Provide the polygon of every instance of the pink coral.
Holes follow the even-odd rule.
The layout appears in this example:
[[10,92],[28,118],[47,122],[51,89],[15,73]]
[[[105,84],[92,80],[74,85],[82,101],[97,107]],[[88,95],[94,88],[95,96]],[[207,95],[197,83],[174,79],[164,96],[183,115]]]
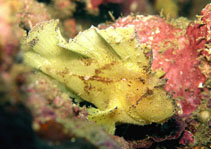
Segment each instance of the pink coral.
[[0,71],[4,71],[10,69],[14,60],[14,58],[19,51],[20,49],[20,41],[23,37],[25,34],[25,32],[19,28],[19,25],[25,29],[29,30],[32,26],[41,21],[43,21],[50,18],[45,11],[42,5],[38,3],[34,0],[26,0],[22,1],[16,0],[0,0],[0,33],[1,31],[0,38]]
[[181,138],[179,143],[185,145],[190,143],[193,144],[194,143],[194,139],[193,134],[192,134],[188,131],[184,131],[184,133],[182,137],[183,138]]
[[97,9],[99,5],[103,4],[104,3],[121,3],[125,0],[91,0],[91,4],[94,9]]
[[13,59],[12,59],[15,54],[18,50],[19,43],[18,38],[18,33],[20,33],[14,30],[18,28],[17,27],[15,23],[14,25],[14,20],[15,20],[13,11],[15,11],[13,8],[11,1],[1,0],[0,1],[0,33],[1,31],[0,38],[0,71],[9,69],[12,63]]
[[[134,25],[137,31],[141,43],[146,43],[151,45],[153,52],[153,58],[154,56],[152,67],[156,69],[162,68],[166,74],[164,77],[168,79],[168,80],[165,86],[166,91],[170,92],[174,97],[178,99],[183,111],[183,115],[188,115],[192,113],[200,103],[201,98],[200,93],[199,87],[205,82],[206,78],[198,67],[200,63],[197,59],[201,54],[197,50],[204,48],[206,43],[211,40],[210,25],[210,9],[211,5],[209,5],[204,9],[202,11],[202,20],[203,24],[195,23],[191,22],[188,27],[179,25],[178,23],[174,24],[174,25],[161,18],[157,16],[130,16],[123,18],[118,19],[115,24],[113,24],[114,27],[129,26]],[[183,24],[188,23],[183,20]]]

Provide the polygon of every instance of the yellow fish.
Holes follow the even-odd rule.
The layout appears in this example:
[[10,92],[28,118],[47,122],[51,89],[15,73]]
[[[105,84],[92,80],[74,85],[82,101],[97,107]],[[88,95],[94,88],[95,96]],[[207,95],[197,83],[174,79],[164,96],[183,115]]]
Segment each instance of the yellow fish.
[[62,83],[68,87],[73,93],[84,100],[93,104],[98,108],[89,108],[88,110],[89,114],[88,119],[95,122],[100,125],[109,133],[114,134],[116,123],[125,123],[141,125],[149,124],[153,122],[158,123],[162,123],[172,116],[175,112],[175,107],[173,101],[163,88],[165,80],[161,79],[164,73],[160,70],[154,72],[151,67],[152,57],[152,51],[150,47],[145,44],[140,44],[134,27],[110,28],[101,30],[95,27],[93,27],[80,33],[73,39],[70,39],[68,43],[61,35],[58,25],[59,21],[57,20],[51,20],[37,25],[30,31],[26,40],[31,49],[27,51],[24,56],[25,62]]

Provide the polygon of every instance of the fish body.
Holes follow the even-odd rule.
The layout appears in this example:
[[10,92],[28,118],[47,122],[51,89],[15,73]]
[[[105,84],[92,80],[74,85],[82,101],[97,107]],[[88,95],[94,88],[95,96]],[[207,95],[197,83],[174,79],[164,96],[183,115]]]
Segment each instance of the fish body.
[[171,98],[163,89],[166,80],[160,78],[165,74],[160,70],[154,71],[151,69],[152,57],[152,51],[150,47],[145,44],[140,44],[134,27],[111,28],[111,27],[103,30],[93,27],[80,33],[73,39],[70,39],[68,43],[61,35],[58,25],[58,20],[50,20],[52,21],[43,22],[35,26],[29,33],[27,39],[27,43],[30,47],[30,50],[26,52],[24,56],[25,62],[62,83],[70,89],[74,94],[82,99],[95,105],[98,108],[88,108],[89,114],[88,118],[102,126],[106,131],[112,134],[115,132],[115,123],[125,123],[141,125],[149,124],[153,122],[158,123],[162,123],[172,116],[175,112],[175,107]]

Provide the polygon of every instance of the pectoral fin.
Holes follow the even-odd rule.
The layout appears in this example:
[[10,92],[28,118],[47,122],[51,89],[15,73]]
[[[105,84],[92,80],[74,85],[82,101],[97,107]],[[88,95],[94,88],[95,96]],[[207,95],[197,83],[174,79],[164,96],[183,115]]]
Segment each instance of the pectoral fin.
[[111,134],[114,134],[115,130],[115,126],[116,120],[115,115],[116,117],[115,112],[117,111],[117,107],[114,107],[114,108],[103,111],[97,110],[99,109],[91,108],[88,110],[89,114],[88,119],[92,121],[93,121],[99,125],[101,125],[105,130],[107,132]]

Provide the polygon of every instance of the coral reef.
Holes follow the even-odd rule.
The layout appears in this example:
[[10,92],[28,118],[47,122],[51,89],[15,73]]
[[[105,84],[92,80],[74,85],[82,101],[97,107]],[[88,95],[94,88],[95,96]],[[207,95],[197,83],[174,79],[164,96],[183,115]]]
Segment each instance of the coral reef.
[[7,70],[11,67],[15,53],[18,51],[19,43],[18,36],[17,32],[14,31],[18,30],[18,27],[16,23],[15,25],[15,18],[14,14],[15,14],[14,6],[12,5],[11,1],[7,1],[1,0],[0,3],[0,29],[1,33],[0,38],[0,71]]
[[72,140],[80,138],[84,139],[88,143],[92,144],[95,146],[99,146],[109,148],[117,148],[119,147],[118,143],[113,140],[110,136],[99,127],[92,123],[87,120],[88,113],[85,107],[80,107],[72,102],[72,99],[68,97],[71,93],[63,86],[58,82],[40,73],[35,73],[37,74],[30,73],[27,79],[28,83],[24,87],[24,89],[27,93],[28,98],[26,102],[27,107],[32,111],[32,115],[34,116],[33,127],[37,133],[39,137],[49,141],[58,141],[63,142],[72,139]]
[[[91,0],[0,0],[0,128],[0,148],[73,148],[122,148],[126,149],[141,148],[211,148],[210,128],[211,124],[211,50],[211,4],[206,5],[210,0],[167,0],[163,1],[159,0],[101,0],[97,1]],[[109,44],[102,47],[106,49],[110,44],[113,49],[123,47],[116,54],[130,55],[134,52],[124,53],[125,49],[131,51],[126,45],[132,41],[124,41],[124,47],[121,42],[126,33],[118,37],[115,28],[121,30],[118,34],[127,28],[131,28],[131,33],[124,39],[135,39],[136,43],[140,45],[140,49],[153,52],[145,55],[152,64],[152,69],[140,73],[146,86],[152,85],[150,90],[142,89],[144,95],[151,96],[157,95],[157,90],[170,100],[168,93],[172,95],[177,106],[174,116],[164,117],[162,122],[154,123],[151,116],[148,122],[144,117],[144,111],[136,112],[141,106],[133,107],[135,101],[126,103],[126,107],[132,107],[129,111],[125,107],[125,113],[131,113],[123,121],[118,118],[126,116],[119,110],[113,108],[113,112],[101,107],[104,105],[116,105],[110,100],[115,94],[110,95],[109,90],[115,91],[115,87],[108,85],[108,91],[103,89],[106,94],[94,100],[89,99],[90,95],[76,95],[77,92],[73,92],[66,83],[69,78],[65,79],[64,83],[54,80],[59,76],[67,76],[64,63],[53,77],[34,70],[23,63],[23,53],[30,51],[25,39],[37,23],[52,19],[60,19],[61,34],[66,38],[76,38],[70,41],[71,46],[65,41],[57,30],[60,44],[56,46],[63,52],[68,51],[72,54],[80,55],[79,61],[83,60],[80,64],[75,64],[75,68],[79,68],[83,64],[85,69],[92,62],[84,60],[94,57],[82,49],[90,46],[84,37],[85,34],[92,42],[96,41],[94,30]],[[126,82],[133,78],[134,71],[139,72],[136,68],[128,66],[121,74],[115,73],[126,68],[116,64],[97,72],[97,77],[93,77],[88,73],[82,75],[82,83],[78,85],[77,80],[71,84],[81,86],[88,92],[96,94],[94,86],[101,87],[95,82],[110,81],[106,76],[110,75],[114,78],[127,78]],[[123,97],[127,94],[136,95],[133,83],[130,91],[125,91],[131,88],[125,85],[118,97]],[[114,125],[106,130],[115,134],[109,134],[105,131],[106,127],[105,122],[116,124],[114,133]],[[92,28],[76,36],[78,32],[87,29],[92,25],[96,26],[105,22],[97,28]],[[30,45],[51,39],[49,35],[43,40],[34,40]],[[131,116],[136,120],[143,120],[138,124],[126,119]],[[98,47],[94,52],[102,50],[99,40],[94,45]],[[39,69],[48,64],[35,59],[36,62],[40,62]],[[62,63],[55,60],[55,69]],[[118,107],[121,107],[124,100],[118,100]],[[73,40],[80,44],[80,48],[73,44]],[[135,70],[125,75],[129,68]],[[50,55],[44,58],[51,62],[50,60]],[[178,16],[186,16],[181,18],[171,19]],[[110,60],[110,57],[97,61]],[[97,121],[100,126],[89,120]],[[154,114],[149,112],[146,117]],[[49,43],[55,43],[53,38]],[[201,15],[194,16],[201,11]],[[142,58],[134,60],[140,62]],[[119,87],[125,84],[120,82]],[[144,14],[147,16],[141,16],[137,14]],[[86,44],[81,48],[81,43]],[[103,100],[95,101],[102,97]],[[112,32],[111,36],[106,32]],[[114,72],[108,70],[113,68]],[[164,87],[168,94],[162,89]],[[132,65],[137,66],[133,61]],[[38,63],[31,63],[37,66]],[[151,14],[161,14],[157,16]],[[89,101],[82,100],[81,97]],[[68,61],[63,58],[64,62]]]
[[[32,26],[41,21],[44,21],[50,19],[50,17],[47,13],[42,5],[33,0],[1,0],[0,3],[0,29],[1,33],[0,38],[0,71],[10,71],[10,70],[13,65],[13,63],[21,63],[21,54],[19,53],[21,45],[21,42],[24,37],[26,33],[25,31],[29,31]],[[26,30],[24,31],[22,30],[18,27],[20,26]]]
[[26,0],[23,2],[22,0],[22,7],[19,8],[17,16],[18,16],[18,21],[21,27],[28,32],[33,26],[39,22],[45,21],[51,19],[51,15],[48,13],[46,8],[44,4],[41,4],[37,2],[34,0]]

